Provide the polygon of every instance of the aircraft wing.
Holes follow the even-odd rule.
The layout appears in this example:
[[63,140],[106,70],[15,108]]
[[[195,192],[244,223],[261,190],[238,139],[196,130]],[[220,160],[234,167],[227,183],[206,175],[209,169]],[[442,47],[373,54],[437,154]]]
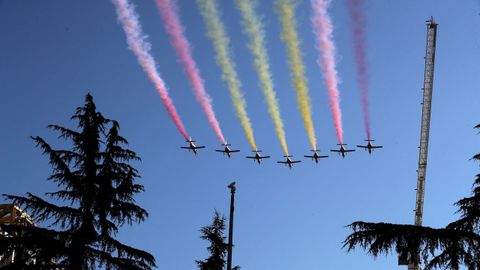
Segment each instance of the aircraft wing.
[[344,150],[344,152],[354,152],[356,150],[351,149],[353,150]]
[[383,146],[372,146],[372,148],[383,148]]
[[226,151],[222,150],[216,150],[214,151],[219,152],[226,153]]
[[340,153],[342,151],[338,150],[329,150],[332,152],[336,152]]
[[298,160],[296,161],[291,161],[291,163],[300,163],[302,161]]
[[362,148],[369,148],[367,146],[359,145],[357,145],[357,147]]
[[190,149],[190,147],[181,147],[179,148],[186,149]]
[[252,156],[246,156],[246,158],[252,159],[256,159],[256,157]]
[[205,146],[197,146],[194,148],[199,149],[205,148]]
[[305,155],[304,157],[309,158],[316,158],[313,156],[309,156]]
[[328,156],[324,155],[326,156],[318,156],[318,158],[328,158]]
[[266,158],[270,158],[270,156],[262,156],[259,158],[263,159]]
[[288,164],[288,162],[282,161],[277,161],[277,163],[286,164]]
[[230,150],[230,152],[240,152],[240,150]]

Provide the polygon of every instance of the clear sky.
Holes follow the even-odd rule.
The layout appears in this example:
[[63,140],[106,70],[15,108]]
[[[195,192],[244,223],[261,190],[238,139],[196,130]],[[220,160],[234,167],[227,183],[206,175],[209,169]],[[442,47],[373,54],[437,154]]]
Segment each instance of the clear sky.
[[[237,181],[234,262],[244,269],[396,269],[396,255],[373,259],[360,250],[348,254],[340,248],[349,231],[344,226],[356,220],[412,223],[414,211],[425,47],[426,21],[432,14],[439,23],[424,222],[428,226],[443,226],[455,219],[453,203],[469,193],[478,165],[468,159],[480,150],[479,137],[471,127],[479,123],[480,94],[478,80],[480,56],[480,5],[474,0],[381,1],[367,0],[367,45],[373,139],[386,147],[370,156],[359,150],[344,159],[333,153],[319,165],[305,159],[291,170],[276,163],[283,155],[264,101],[240,24],[240,15],[232,1],[219,1],[247,102],[258,146],[273,157],[260,166],[244,158],[251,150],[232,107],[227,87],[215,62],[212,44],[206,35],[205,26],[194,0],[180,0],[180,11],[194,54],[226,139],[242,151],[229,160],[214,152],[220,145],[195,99],[190,85],[176,57],[153,1],[134,1],[160,71],[189,133],[206,148],[197,156],[179,149],[185,142],[169,118],[152,85],[127,46],[124,33],[116,18],[114,7],[110,1],[87,0],[75,1],[70,0],[26,1],[0,0],[0,124],[0,169],[1,193],[22,194],[28,191],[38,194],[55,189],[46,179],[51,171],[47,160],[28,137],[39,134],[58,148],[66,145],[45,127],[52,123],[74,127],[69,118],[88,92],[92,93],[99,109],[105,116],[118,120],[131,148],[144,159],[135,165],[140,171],[146,192],[138,196],[138,202],[150,212],[150,218],[140,225],[123,228],[119,237],[124,241],[155,254],[160,269],[195,269],[195,260],[206,258],[207,243],[200,239],[199,228],[210,223],[215,208],[228,216],[230,181]],[[266,25],[269,55],[290,151],[296,158],[302,157],[310,147],[295,99],[283,44],[280,38],[280,26],[273,0],[262,0],[259,9]],[[352,147],[365,139],[354,62],[350,19],[345,0],[333,1],[330,11],[334,26],[334,38],[337,45],[345,143]],[[317,55],[310,19],[311,12],[309,0],[301,0],[296,13],[313,107],[313,119],[319,147],[324,154],[337,143],[324,84],[316,62]]]

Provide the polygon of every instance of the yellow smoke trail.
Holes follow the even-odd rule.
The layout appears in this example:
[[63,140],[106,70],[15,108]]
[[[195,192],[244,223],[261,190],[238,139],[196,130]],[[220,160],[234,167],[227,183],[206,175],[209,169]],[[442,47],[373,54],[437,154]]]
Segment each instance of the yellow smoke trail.
[[297,101],[310,142],[313,149],[316,149],[316,140],[315,133],[312,121],[312,117],[310,100],[308,92],[307,80],[305,76],[305,68],[302,59],[302,55],[300,49],[300,40],[296,28],[296,23],[294,15],[295,12],[294,5],[291,0],[277,0],[278,11],[280,16],[280,20],[282,27],[282,33],[281,35],[282,39],[286,44],[289,64],[292,75],[292,82],[296,91]]
[[250,120],[246,111],[246,102],[240,89],[241,87],[241,83],[235,70],[235,65],[230,56],[229,43],[230,41],[225,32],[224,26],[220,20],[220,14],[217,5],[216,0],[197,0],[198,5],[207,27],[208,35],[212,41],[216,54],[216,60],[223,73],[222,78],[227,84],[230,91],[231,97],[236,113],[247,136],[249,142],[253,149],[257,149]]
[[249,0],[237,0],[236,2],[237,6],[241,13],[243,27],[250,40],[249,47],[254,57],[254,62],[255,68],[260,80],[260,85],[268,106],[268,110],[275,127],[276,132],[281,144],[283,150],[286,155],[289,154],[286,141],[283,123],[280,115],[280,111],[272,79],[268,54],[266,48],[265,34],[263,22],[261,20],[255,12],[255,5],[253,1]]

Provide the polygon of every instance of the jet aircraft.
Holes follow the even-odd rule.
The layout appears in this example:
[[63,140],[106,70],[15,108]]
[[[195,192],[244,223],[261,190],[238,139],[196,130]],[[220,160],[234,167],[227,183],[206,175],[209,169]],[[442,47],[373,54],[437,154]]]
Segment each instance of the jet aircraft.
[[253,151],[251,151],[255,153],[255,156],[247,156],[246,158],[250,159],[254,159],[255,160],[260,164],[262,159],[270,158],[270,156],[261,156],[259,153],[263,151],[257,149]]
[[310,159],[315,160],[316,163],[318,163],[319,159],[326,158],[329,156],[322,156],[318,155],[318,151],[320,150],[312,149],[314,150],[310,150],[315,153],[314,154],[310,156],[311,155],[304,155],[304,157],[308,158],[312,158]]
[[197,146],[193,143],[196,142],[190,138],[185,142],[189,143],[189,146],[185,147],[180,147],[183,149],[187,149],[190,153],[190,150],[191,152],[192,150],[195,155],[197,154],[197,149],[201,149],[206,147],[204,146]]
[[229,158],[231,157],[230,153],[239,152],[241,151],[239,150],[234,150],[230,149],[231,144],[226,143],[221,145],[225,146],[224,147],[224,150],[214,150],[217,152],[222,152],[225,156],[225,153],[228,157]]
[[283,164],[288,165],[289,168],[291,169],[294,163],[299,163],[302,161],[298,160],[297,161],[290,159],[294,156],[290,155],[286,155],[283,157],[286,157],[286,161],[277,161],[277,163],[279,163]]
[[374,140],[369,139],[364,141],[368,142],[367,145],[363,146],[365,145],[357,145],[357,147],[361,148],[365,148],[363,149],[368,150],[368,153],[371,154],[373,150],[374,149],[383,148],[383,146],[375,146],[370,143],[374,141]]
[[348,144],[336,144],[340,146],[340,149],[338,150],[329,150],[332,152],[336,152],[342,155],[343,158],[345,158],[345,154],[349,152],[354,152],[355,150],[351,149],[353,150],[348,150],[343,147],[347,145]]

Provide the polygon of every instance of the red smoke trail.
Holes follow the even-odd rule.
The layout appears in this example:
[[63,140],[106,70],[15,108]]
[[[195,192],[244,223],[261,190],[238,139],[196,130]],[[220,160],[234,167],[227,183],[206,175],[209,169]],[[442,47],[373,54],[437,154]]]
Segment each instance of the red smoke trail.
[[168,94],[168,92],[164,82],[157,71],[155,61],[150,53],[151,46],[142,30],[138,17],[132,5],[126,0],[112,0],[112,1],[116,8],[118,20],[119,20],[126,34],[128,46],[136,56],[139,63],[152,82],[162,101],[168,112],[181,134],[187,139],[190,139],[186,131],[173,103]]
[[338,87],[338,81],[335,57],[335,46],[332,40],[332,35],[333,29],[330,17],[327,12],[327,9],[330,3],[330,0],[311,0],[312,10],[313,8],[312,22],[317,41],[317,48],[319,51],[320,56],[317,62],[321,68],[329,97],[329,103],[332,113],[337,136],[339,143],[343,143],[343,133],[341,112],[339,104],[340,102]]
[[353,32],[355,51],[355,57],[357,73],[357,78],[360,90],[362,106],[364,117],[364,124],[368,139],[371,139],[370,123],[368,95],[368,71],[366,61],[366,35],[365,31],[366,27],[366,21],[363,14],[364,6],[364,0],[348,0],[353,26]]
[[201,77],[195,61],[194,61],[192,56],[189,42],[184,34],[184,28],[181,23],[178,13],[178,8],[174,0],[155,0],[156,3],[167,31],[171,38],[171,42],[177,53],[177,55],[184,68],[187,75],[193,86],[197,101],[199,102],[209,122],[220,141],[224,144],[225,140],[218,121],[217,120],[211,104],[211,100],[208,94],[206,93],[203,81]]

